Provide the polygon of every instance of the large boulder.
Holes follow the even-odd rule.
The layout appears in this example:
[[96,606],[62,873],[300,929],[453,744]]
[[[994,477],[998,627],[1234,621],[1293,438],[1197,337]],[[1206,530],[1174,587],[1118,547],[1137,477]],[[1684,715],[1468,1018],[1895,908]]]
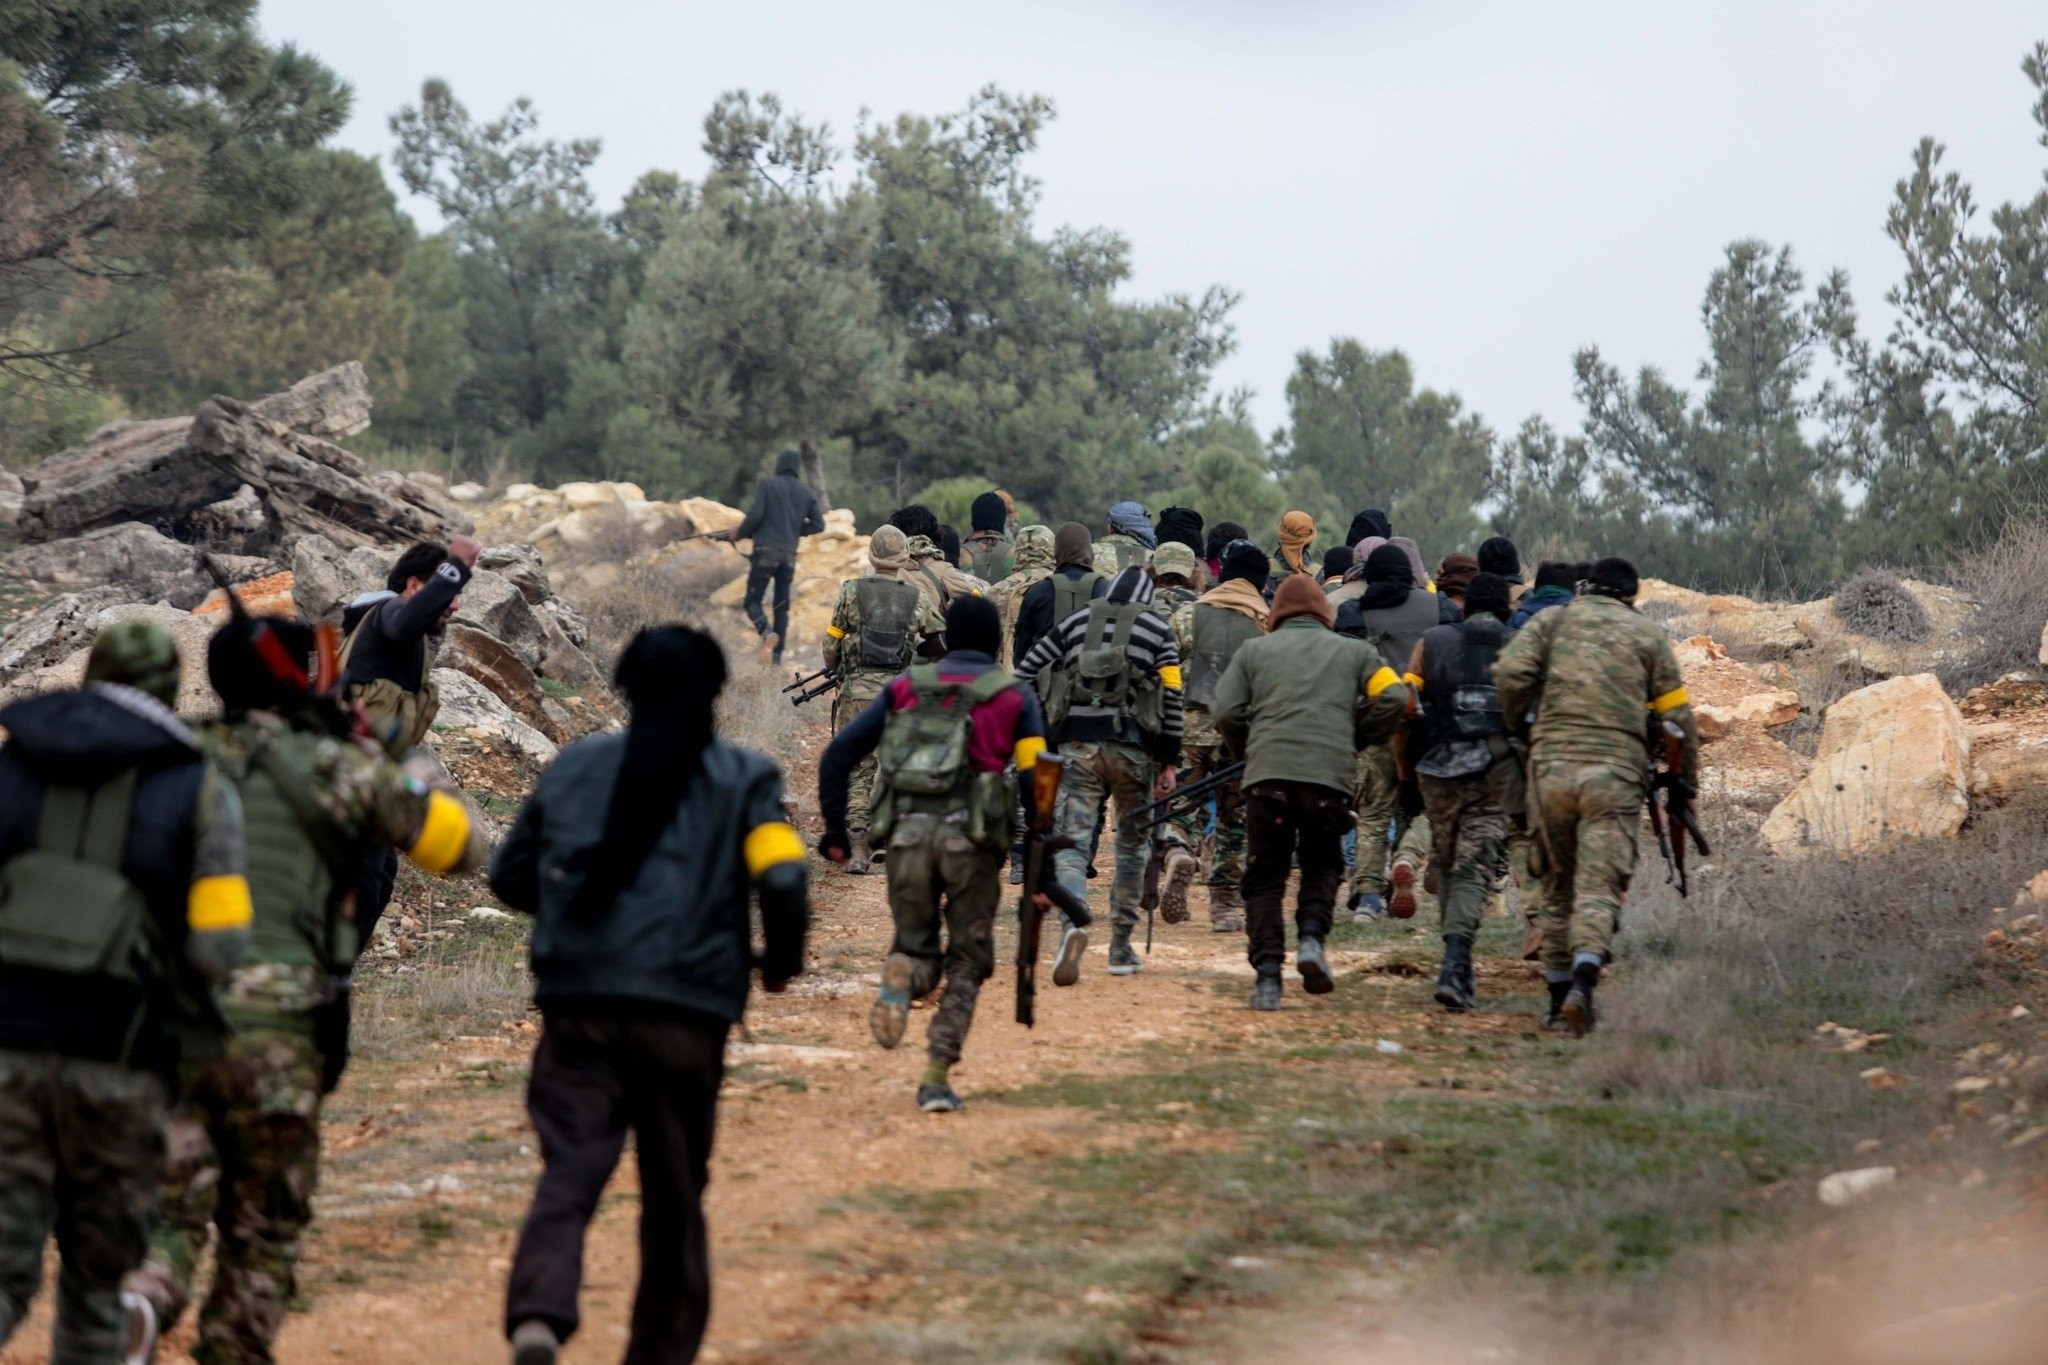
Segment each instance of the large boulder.
[[530,605],[541,606],[553,596],[552,589],[540,554],[532,545],[506,544],[486,547],[478,558],[477,567],[497,573],[512,582]]
[[1766,819],[1760,835],[1775,851],[1786,854],[1824,848],[1845,856],[1872,851],[1910,839],[1955,837],[1968,814],[1971,765],[1969,742],[1961,714],[1931,673],[1881,681],[1842,698],[1826,711],[1819,748],[1808,776]]
[[448,626],[435,662],[438,668],[458,670],[481,683],[506,704],[511,711],[558,744],[570,736],[544,705],[546,699],[539,679],[530,666],[504,642],[471,625],[456,620]]
[[393,555],[366,546],[346,550],[320,535],[308,535],[294,544],[292,556],[293,596],[301,616],[309,622],[329,621],[338,624],[344,607],[362,593],[383,590]]
[[462,590],[458,610],[452,622],[469,625],[503,642],[531,669],[540,669],[545,653],[545,628],[523,593],[511,580],[491,570],[476,569]]
[[8,679],[57,664],[79,649],[88,645],[99,628],[98,617],[107,608],[125,603],[124,590],[112,584],[54,598],[8,627],[0,642],[0,678]]
[[102,627],[124,620],[145,620],[165,628],[177,645],[182,673],[176,710],[186,717],[218,715],[220,702],[207,677],[206,649],[219,619],[162,605],[130,604],[103,608],[76,624],[75,646],[61,661],[9,676],[0,691],[0,704],[57,689],[77,686],[82,682],[92,640]]
[[369,428],[373,404],[367,374],[360,362],[350,361],[298,381],[287,390],[257,399],[250,406],[264,418],[315,437],[336,441]]
[[1960,704],[1968,733],[1972,766],[1971,794],[1982,804],[2001,805],[2027,793],[2048,793],[2048,682],[2023,674],[2013,674],[1971,691]]
[[139,522],[126,522],[65,539],[26,546],[0,557],[0,575],[31,580],[62,590],[79,591],[110,584],[122,587],[130,599],[162,600],[186,609],[200,602],[211,589],[212,581],[200,564],[200,552]]
[[195,510],[234,496],[241,481],[212,461],[196,457],[187,444],[192,422],[189,416],[149,421],[119,421],[98,429],[79,446],[50,457],[22,474],[24,498],[19,518],[19,533],[28,541],[56,540],[131,521],[173,523]]
[[530,761],[540,766],[551,762],[558,752],[556,744],[522,719],[484,685],[464,673],[448,668],[435,668],[430,675],[440,694],[440,709],[433,726],[434,731],[463,733],[473,737],[500,740]]

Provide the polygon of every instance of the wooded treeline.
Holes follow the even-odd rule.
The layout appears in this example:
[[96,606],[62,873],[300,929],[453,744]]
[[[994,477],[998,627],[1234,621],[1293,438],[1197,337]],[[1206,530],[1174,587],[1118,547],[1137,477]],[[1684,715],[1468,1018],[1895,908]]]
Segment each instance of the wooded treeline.
[[[916,497],[948,508],[997,483],[1045,516],[1096,520],[1114,497],[1190,505],[1266,534],[1286,507],[1310,510],[1331,541],[1360,506],[1381,505],[1434,556],[1502,530],[1526,552],[1624,552],[1657,574],[1718,589],[1817,590],[1860,563],[1935,560],[2048,503],[2048,190],[1984,214],[1930,137],[1896,187],[1886,223],[1902,254],[1890,333],[1871,337],[1839,272],[1809,282],[1788,246],[1736,241],[1708,282],[1700,312],[1707,354],[1688,387],[1648,366],[1632,374],[1593,346],[1572,357],[1581,412],[1571,432],[1535,416],[1511,431],[1491,425],[1454,393],[1420,386],[1407,356],[1342,337],[1301,353],[1286,380],[1287,426],[1263,435],[1213,375],[1233,345],[1229,288],[1142,301],[1128,296],[1132,243],[1108,228],[1046,230],[1027,163],[1054,111],[1050,100],[984,88],[956,112],[865,123],[843,142],[769,95],[725,94],[704,119],[702,180],[650,170],[609,210],[586,180],[600,143],[551,136],[529,102],[481,117],[438,80],[390,118],[395,181],[436,206],[443,227],[423,234],[378,162],[329,145],[350,111],[347,85],[313,57],[257,36],[253,0],[53,0],[0,15],[0,455],[15,467],[74,441],[103,419],[187,411],[208,393],[259,394],[344,358],[366,363],[380,398],[373,440],[460,474],[634,478],[651,490],[739,499],[775,448],[815,449],[832,499],[871,519]],[[2024,59],[2039,140],[2048,147],[2048,43]]]

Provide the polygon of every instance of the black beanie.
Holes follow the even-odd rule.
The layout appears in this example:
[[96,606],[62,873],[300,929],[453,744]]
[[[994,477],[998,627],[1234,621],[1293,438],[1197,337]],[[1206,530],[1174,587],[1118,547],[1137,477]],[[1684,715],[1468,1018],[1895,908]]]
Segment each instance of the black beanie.
[[973,500],[970,510],[970,532],[991,531],[1001,533],[1005,528],[1008,509],[1000,495],[992,491],[978,496]]
[[1483,542],[1479,547],[1476,558],[1481,571],[1498,575],[1510,584],[1521,582],[1521,568],[1518,551],[1512,541],[1503,536],[1494,536]]
[[1345,540],[1347,544],[1354,546],[1365,539],[1376,537],[1383,539],[1391,539],[1393,534],[1390,521],[1386,513],[1378,509],[1369,508],[1358,512],[1351,521]]
[[1203,558],[1220,560],[1225,550],[1234,541],[1248,539],[1248,533],[1245,527],[1238,523],[1226,520],[1208,529],[1206,537],[1206,553]]
[[1248,540],[1237,540],[1224,547],[1221,556],[1221,571],[1219,581],[1228,581],[1234,578],[1246,579],[1262,587],[1272,571],[1270,559],[1257,545]]
[[1392,582],[1415,586],[1415,571],[1406,551],[1400,546],[1389,543],[1375,548],[1368,556],[1364,577],[1369,584]]
[[1490,614],[1505,624],[1512,612],[1508,582],[1503,576],[1487,571],[1481,571],[1473,576],[1466,587],[1464,602],[1464,616],[1468,621],[1483,613]]
[[1353,547],[1346,545],[1332,547],[1325,552],[1322,563],[1322,577],[1326,579],[1340,577],[1351,567],[1354,557]]
[[955,600],[946,610],[945,621],[947,648],[953,651],[965,650],[979,652],[994,657],[1000,652],[1002,634],[1000,614],[994,604],[982,596],[964,596]]
[[1170,507],[1162,510],[1156,522],[1156,537],[1160,543],[1177,542],[1188,546],[1198,558],[1204,558],[1203,519],[1194,509],[1182,507]]
[[1637,568],[1625,558],[1608,557],[1599,560],[1592,565],[1586,579],[1588,590],[1598,594],[1623,599],[1633,599],[1639,590],[1640,582]]

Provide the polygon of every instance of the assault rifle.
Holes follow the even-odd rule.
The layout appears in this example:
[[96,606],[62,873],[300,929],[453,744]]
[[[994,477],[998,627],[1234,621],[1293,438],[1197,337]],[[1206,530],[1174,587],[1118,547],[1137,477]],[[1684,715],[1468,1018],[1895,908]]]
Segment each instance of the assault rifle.
[[1241,777],[1245,764],[1241,761],[1215,771],[1196,782],[1176,786],[1168,795],[1138,808],[1131,813],[1130,822],[1137,829],[1148,831],[1177,819],[1203,805],[1223,787]]
[[1677,724],[1652,718],[1649,735],[1652,769],[1646,794],[1649,817],[1667,867],[1667,884],[1674,884],[1682,899],[1688,895],[1688,880],[1685,863],[1688,835],[1703,857],[1712,855],[1692,805],[1697,792],[1693,784],[1681,776],[1684,734]]
[[1032,1028],[1035,1023],[1036,971],[1041,952],[1041,928],[1045,912],[1037,903],[1041,894],[1058,907],[1075,926],[1086,927],[1092,919],[1085,902],[1061,886],[1052,872],[1051,857],[1055,852],[1076,847],[1073,839],[1053,832],[1064,763],[1060,756],[1041,752],[1030,772],[1030,799],[1027,804],[1024,843],[1024,873],[1018,909],[1020,924],[1017,967],[1016,1022]]
[[821,671],[813,676],[782,690],[790,691],[799,686],[808,686],[808,690],[801,691],[792,700],[792,706],[801,706],[814,699],[839,688],[842,681],[838,676]]
[[810,674],[796,678],[779,690],[785,694],[806,689],[811,685],[831,676],[831,670],[824,667]]

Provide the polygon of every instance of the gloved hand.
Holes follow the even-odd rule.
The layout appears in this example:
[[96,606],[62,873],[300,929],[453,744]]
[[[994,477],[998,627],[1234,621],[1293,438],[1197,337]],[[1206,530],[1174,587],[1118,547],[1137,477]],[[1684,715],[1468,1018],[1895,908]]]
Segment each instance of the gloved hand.
[[849,860],[851,853],[851,839],[850,832],[844,828],[834,828],[828,827],[818,845],[818,852],[828,860],[836,864],[844,864]]

